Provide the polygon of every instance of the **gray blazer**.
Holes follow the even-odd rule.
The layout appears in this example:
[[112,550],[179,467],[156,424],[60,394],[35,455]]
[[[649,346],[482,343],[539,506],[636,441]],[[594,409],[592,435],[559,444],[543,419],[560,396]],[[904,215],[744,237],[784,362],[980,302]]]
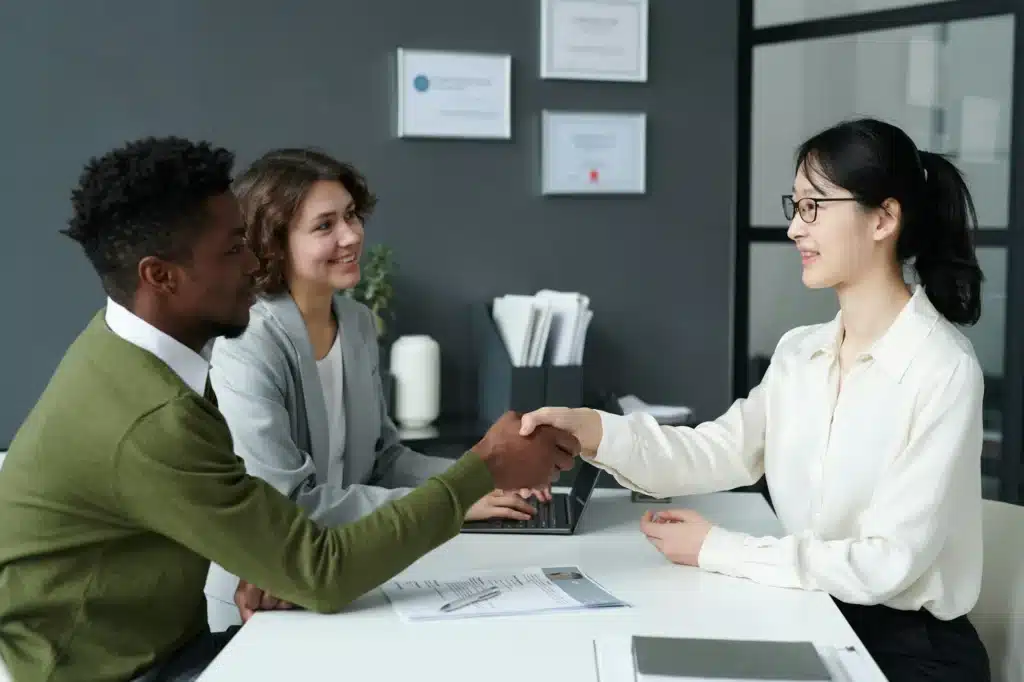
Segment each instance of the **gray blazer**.
[[[343,363],[344,399],[346,434],[344,452],[338,457],[329,452],[329,423],[315,359],[304,322],[294,300],[288,294],[259,300],[253,307],[248,328],[238,339],[217,339],[212,350],[210,377],[220,408],[230,428],[236,453],[244,460],[248,473],[263,479],[296,502],[324,527],[348,523],[399,497],[452,464],[450,459],[424,456],[402,445],[385,403],[379,373],[378,346],[371,312],[363,305],[343,295],[336,294],[333,305],[338,322]],[[216,564],[212,565],[205,592],[208,597],[231,605],[238,579]]]

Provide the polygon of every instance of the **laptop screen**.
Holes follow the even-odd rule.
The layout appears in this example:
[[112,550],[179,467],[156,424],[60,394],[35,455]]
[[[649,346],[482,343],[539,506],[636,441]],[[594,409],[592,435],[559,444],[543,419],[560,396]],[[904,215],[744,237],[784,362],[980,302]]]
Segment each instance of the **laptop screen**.
[[579,462],[579,468],[570,492],[570,503],[572,507],[572,520],[578,521],[584,507],[591,496],[601,471],[601,470],[582,459]]

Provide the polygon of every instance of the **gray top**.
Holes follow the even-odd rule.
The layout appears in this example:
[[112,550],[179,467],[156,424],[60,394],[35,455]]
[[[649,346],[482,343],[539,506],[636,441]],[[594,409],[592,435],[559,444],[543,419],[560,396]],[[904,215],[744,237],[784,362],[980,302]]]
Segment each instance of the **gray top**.
[[[218,339],[212,350],[210,380],[233,437],[235,452],[244,460],[248,473],[263,479],[294,500],[322,525],[333,526],[350,522],[395,499],[452,464],[452,460],[422,455],[402,445],[385,403],[379,373],[379,351],[371,312],[363,305],[341,294],[334,296],[334,309],[338,322],[344,372],[345,447],[339,456],[329,450],[329,422],[314,354],[300,310],[288,294],[259,300],[253,307],[248,328],[238,339]],[[238,579],[214,563],[206,585],[207,596],[231,604]]]

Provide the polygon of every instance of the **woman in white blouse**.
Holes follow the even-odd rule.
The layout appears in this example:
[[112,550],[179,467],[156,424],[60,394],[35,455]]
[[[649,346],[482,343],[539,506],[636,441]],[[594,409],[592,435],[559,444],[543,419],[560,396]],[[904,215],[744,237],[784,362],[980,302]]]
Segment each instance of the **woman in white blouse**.
[[[782,198],[790,235],[802,259],[802,279],[807,287],[835,289],[841,311],[832,322],[793,329],[781,338],[762,382],[718,419],[693,428],[660,426],[645,415],[618,416],[585,409],[545,408],[524,417],[524,433],[545,422],[572,432],[583,446],[584,456],[629,488],[659,497],[703,493],[752,484],[765,475],[775,509],[787,534],[780,538],[752,536],[712,525],[691,510],[677,510],[645,515],[640,526],[651,542],[672,561],[776,586],[829,592],[891,682],[930,680],[984,682],[990,679],[985,650],[967,616],[979,594],[982,568],[981,471],[983,375],[970,343],[955,325],[971,325],[979,319],[981,273],[972,247],[973,203],[959,171],[943,157],[919,150],[901,129],[871,119],[846,122],[818,134],[799,148],[793,194]],[[911,262],[920,284],[907,286],[902,272]]]

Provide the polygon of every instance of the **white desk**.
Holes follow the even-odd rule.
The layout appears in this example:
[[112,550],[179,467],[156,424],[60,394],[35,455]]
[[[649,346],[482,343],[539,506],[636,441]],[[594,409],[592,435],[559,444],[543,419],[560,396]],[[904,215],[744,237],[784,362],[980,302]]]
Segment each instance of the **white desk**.
[[[597,682],[593,649],[594,638],[647,634],[713,638],[807,640],[826,645],[863,647],[831,600],[826,594],[773,588],[670,563],[642,536],[637,525],[644,510],[666,508],[658,503],[632,503],[626,490],[598,490],[581,523],[581,532],[571,537],[462,535],[416,562],[402,576],[456,576],[482,570],[547,565],[577,565],[632,608],[585,612],[408,624],[401,622],[378,589],[353,603],[344,613],[329,616],[305,612],[267,612],[252,617],[201,678],[201,682],[246,682],[259,679],[283,679],[300,682],[334,679],[361,680],[521,682],[535,675],[575,682]],[[753,493],[723,493],[672,500],[671,507],[690,506],[724,527],[762,535],[779,535],[780,525],[761,496]],[[886,679],[870,661],[878,680]]]

